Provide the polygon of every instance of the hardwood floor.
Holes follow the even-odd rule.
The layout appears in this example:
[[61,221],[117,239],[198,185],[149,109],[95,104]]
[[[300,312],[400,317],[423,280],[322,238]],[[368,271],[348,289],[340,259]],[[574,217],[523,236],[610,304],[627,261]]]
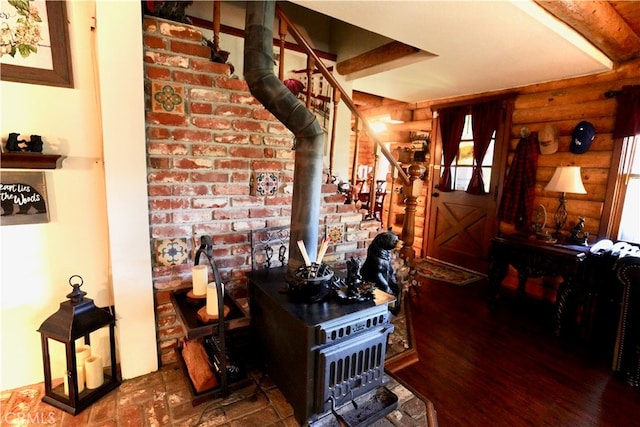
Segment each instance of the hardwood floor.
[[520,304],[514,296],[503,290],[495,310],[489,311],[486,304],[487,280],[461,287],[441,282],[425,280],[419,289],[420,295],[412,298],[412,316],[420,361],[397,372],[396,376],[416,392],[433,402],[436,410],[439,427],[561,426],[574,427],[599,426],[615,427],[640,426],[640,391],[614,378],[604,357],[595,357],[580,341],[552,336],[549,306],[530,299]]

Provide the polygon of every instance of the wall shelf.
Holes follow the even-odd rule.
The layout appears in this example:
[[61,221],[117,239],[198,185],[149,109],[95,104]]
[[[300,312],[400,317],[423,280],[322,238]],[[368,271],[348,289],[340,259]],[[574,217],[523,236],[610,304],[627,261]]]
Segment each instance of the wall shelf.
[[60,155],[51,155],[39,153],[27,152],[8,152],[0,154],[0,168],[5,169],[57,169],[61,167],[64,157]]

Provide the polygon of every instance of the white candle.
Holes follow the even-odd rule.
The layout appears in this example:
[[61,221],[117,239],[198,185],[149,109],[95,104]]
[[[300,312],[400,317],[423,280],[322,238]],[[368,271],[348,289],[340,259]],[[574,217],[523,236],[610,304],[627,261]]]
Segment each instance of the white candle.
[[208,274],[208,270],[206,265],[197,265],[192,268],[193,294],[197,296],[204,296],[207,292]]
[[[84,344],[76,347],[76,366],[78,369],[82,368],[84,369],[85,360],[91,356],[91,349],[89,345]],[[84,375],[83,377],[82,383],[84,387]]]
[[[212,282],[207,285],[206,310],[207,314],[211,316],[218,316],[218,299],[217,288],[215,282]],[[222,286],[222,294],[224,297],[224,285],[220,285]]]
[[99,355],[89,357],[85,361],[85,371],[86,387],[89,389],[95,389],[101,386],[104,382],[104,374],[102,362],[102,359]]
[[82,345],[76,346],[76,362],[77,366],[84,366],[84,362],[87,358],[91,356],[91,349],[89,345],[83,344],[85,345]]
[[[85,372],[84,367],[77,367],[76,372],[77,370],[77,385],[78,393],[81,393],[85,388]],[[64,392],[65,396],[69,396],[69,391],[68,378],[69,378],[66,374],[64,377]]]

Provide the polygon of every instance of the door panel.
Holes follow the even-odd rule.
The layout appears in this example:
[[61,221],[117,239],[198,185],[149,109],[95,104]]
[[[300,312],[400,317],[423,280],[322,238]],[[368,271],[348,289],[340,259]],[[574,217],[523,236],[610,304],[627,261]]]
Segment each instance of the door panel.
[[491,219],[488,214],[495,212],[495,204],[492,195],[470,195],[463,191],[440,192],[435,188],[432,195],[430,219],[429,244],[428,256],[480,272],[486,272],[488,267],[486,260],[487,245],[492,231],[492,224],[495,220],[495,213]]
[[497,214],[499,198],[498,190],[502,185],[507,158],[507,150],[510,137],[511,117],[513,110],[513,100],[505,100],[503,118],[496,132],[489,189],[489,193],[484,195],[471,195],[462,190],[446,192],[439,191],[438,184],[441,171],[442,146],[439,126],[434,126],[436,130],[432,157],[434,164],[430,190],[427,196],[430,197],[427,215],[428,228],[424,251],[428,256],[486,274],[488,270],[488,254],[490,238],[497,234],[498,226]]

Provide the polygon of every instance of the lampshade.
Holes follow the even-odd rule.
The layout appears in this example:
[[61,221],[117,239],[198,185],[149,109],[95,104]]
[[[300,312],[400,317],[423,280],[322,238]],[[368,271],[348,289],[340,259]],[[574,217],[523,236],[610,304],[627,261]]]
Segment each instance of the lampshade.
[[580,172],[580,167],[576,166],[566,166],[564,167],[558,167],[555,171],[551,179],[544,189],[545,191],[549,191],[565,193],[587,194],[586,190],[583,184]]

